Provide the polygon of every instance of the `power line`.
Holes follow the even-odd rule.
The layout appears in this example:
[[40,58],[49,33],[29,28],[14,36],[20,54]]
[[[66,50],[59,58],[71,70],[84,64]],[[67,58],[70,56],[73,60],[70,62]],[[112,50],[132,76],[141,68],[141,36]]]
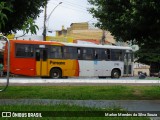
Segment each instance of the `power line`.
[[[67,2],[63,0],[63,1],[63,4],[59,7],[61,7],[66,8],[71,10],[81,12],[81,13],[89,15],[89,11],[88,13],[86,7],[81,5],[77,4],[67,1]],[[62,1],[62,0],[57,1],[58,0],[53,0],[55,1],[50,1],[47,3],[57,5],[58,2],[61,1]]]
[[[88,14],[87,15],[90,13],[87,13],[87,11],[83,9],[84,10],[80,9],[75,9],[75,7],[70,7],[64,4],[64,3],[59,7],[68,8],[66,9],[71,9],[71,10],[80,12],[84,14]],[[49,4],[53,4],[56,5],[56,3],[49,2],[51,3]],[[84,16],[80,15],[78,16],[82,17]],[[84,20],[87,22],[89,20]],[[92,21],[92,23],[93,23],[93,22]]]
[[[88,23],[88,28],[96,29],[100,29],[96,27],[95,28],[94,24],[90,23]],[[75,25],[78,27],[83,27],[87,25],[85,25]],[[40,29],[43,28],[42,26]],[[85,23],[85,22],[84,21],[84,23]],[[87,23],[87,22],[86,21],[86,23]]]
[[[84,14],[87,14],[88,16],[89,12],[87,12],[87,8],[84,6],[77,4],[67,1],[63,0],[63,3],[60,7],[66,8],[74,11],[78,11],[79,13],[80,14],[80,12]],[[59,0],[55,0],[53,1],[49,1],[48,4],[52,4],[57,5],[57,3],[61,2],[62,0],[57,1]],[[93,19],[89,19],[91,20],[84,20],[85,23],[85,21],[89,23],[94,23]],[[95,28],[96,28],[93,24],[88,27],[92,28],[90,27]],[[82,16],[84,15],[79,15],[79,17],[82,17],[86,19],[85,17]],[[64,12],[65,14],[65,11]],[[49,27],[48,28],[49,30]]]
[[[77,8],[78,7],[82,9],[83,9],[87,7],[85,6],[80,5],[82,4],[78,4],[65,0],[62,1],[66,4],[68,4]],[[58,0],[53,0],[56,1]],[[86,10],[87,9],[85,9],[85,10]]]
[[[74,11],[76,11],[81,12],[87,14],[88,14],[90,13],[86,11],[88,10],[83,8],[84,9],[80,8],[76,7],[78,6],[71,5],[67,3],[64,3],[60,6]],[[50,2],[48,3],[50,4],[54,4],[54,6],[57,2],[56,3]]]

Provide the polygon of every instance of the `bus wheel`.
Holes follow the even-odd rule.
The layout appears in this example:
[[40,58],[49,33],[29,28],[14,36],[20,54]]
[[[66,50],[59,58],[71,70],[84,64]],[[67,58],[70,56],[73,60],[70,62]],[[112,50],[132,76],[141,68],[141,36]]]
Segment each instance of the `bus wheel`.
[[62,74],[61,70],[57,68],[53,68],[50,72],[50,77],[55,79],[58,78],[62,78]]
[[111,74],[111,78],[119,78],[120,76],[120,71],[117,69],[113,69]]

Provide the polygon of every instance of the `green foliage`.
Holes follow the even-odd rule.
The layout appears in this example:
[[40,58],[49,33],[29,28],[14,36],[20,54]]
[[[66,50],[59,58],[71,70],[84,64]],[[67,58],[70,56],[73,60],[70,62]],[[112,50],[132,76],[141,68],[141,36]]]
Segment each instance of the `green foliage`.
[[[160,87],[158,86],[133,86],[10,86],[7,90],[6,92],[2,92],[0,95],[0,99],[52,99],[77,100],[145,100],[160,100]],[[152,91],[152,94],[148,95],[143,93],[146,93],[146,91]]]
[[160,40],[160,4],[159,0],[88,0],[90,4],[94,5],[96,7],[93,7],[89,10],[98,21],[95,25],[101,28],[108,30],[114,35],[117,40],[121,40],[125,42],[129,40],[135,40],[138,45],[141,45],[142,43],[146,43],[150,40]]
[[143,63],[150,65],[152,64],[150,63],[160,63],[160,46],[159,48],[160,44],[160,41],[151,42],[153,41],[151,40],[146,44],[141,45],[140,49],[135,53],[135,57],[138,58],[137,61]]
[[29,18],[25,23],[25,25],[24,23],[22,30],[23,28],[24,33],[29,33],[30,30],[31,34],[36,34],[36,29],[39,29],[37,25],[36,25],[34,20],[32,19],[34,18]]
[[[12,32],[16,32],[17,30],[21,30],[25,28],[26,26],[26,28],[25,32],[29,32],[29,28],[32,34],[34,34],[36,33],[36,29],[38,29],[39,28],[35,25],[33,20],[37,18],[40,13],[42,12],[41,7],[44,7],[45,3],[46,0],[2,0],[0,1],[7,3],[4,5],[10,6],[12,8],[12,12],[11,12],[7,10],[3,10],[3,14],[7,16],[8,19],[5,22],[5,27],[4,24],[1,28],[1,32],[5,34],[11,33]],[[28,26],[27,24],[28,22]]]
[[5,16],[7,15],[2,12],[5,10],[12,12],[11,8],[5,4],[7,3],[5,2],[0,2],[0,29],[1,29],[3,25],[4,28],[5,24],[5,20],[8,20],[7,16]]
[[95,25],[100,28],[105,29],[109,31],[114,35],[117,40],[117,41],[121,41],[125,42],[127,41],[131,41],[135,44],[139,45],[140,49],[136,55],[137,55],[139,63],[140,62],[147,63],[152,61],[153,62],[159,62],[160,60],[159,50],[160,42],[160,4],[159,0],[88,0],[91,5],[95,6],[89,9],[90,12],[98,21]]

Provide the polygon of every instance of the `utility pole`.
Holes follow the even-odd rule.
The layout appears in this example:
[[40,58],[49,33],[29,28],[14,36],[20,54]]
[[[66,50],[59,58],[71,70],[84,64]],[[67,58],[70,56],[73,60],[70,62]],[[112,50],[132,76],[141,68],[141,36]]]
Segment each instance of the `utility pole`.
[[106,38],[105,34],[105,30],[103,30],[102,33],[101,44],[104,45],[105,43],[105,38]]
[[47,13],[47,0],[45,0],[44,15],[44,24],[43,35],[42,33],[43,37],[43,41],[46,41],[46,25]]
[[45,4],[44,13],[44,25],[43,36],[43,40],[46,41],[46,34],[47,32],[46,23],[50,18],[55,9],[61,4],[63,3],[61,2],[60,2],[55,6],[47,18],[47,0],[45,0]]

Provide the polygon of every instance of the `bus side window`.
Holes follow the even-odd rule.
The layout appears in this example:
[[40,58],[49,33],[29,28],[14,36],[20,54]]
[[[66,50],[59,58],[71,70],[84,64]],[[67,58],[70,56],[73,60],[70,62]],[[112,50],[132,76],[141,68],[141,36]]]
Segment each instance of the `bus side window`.
[[65,59],[77,59],[77,48],[75,47],[63,47],[63,54]]
[[93,49],[91,48],[84,48],[82,49],[83,53],[82,54],[83,60],[93,60]]
[[36,61],[40,61],[40,50],[36,50]]
[[110,49],[99,49],[98,55],[98,59],[101,60],[107,60],[105,61],[110,60]]
[[110,49],[107,49],[107,59],[110,60],[111,59],[110,56]]
[[50,58],[55,59],[63,58],[62,57],[62,48],[58,46],[51,46],[50,51]]
[[98,60],[98,49],[95,49],[94,52],[94,59],[97,60]]
[[29,44],[18,44],[18,43],[15,45],[16,49],[15,54],[16,52],[16,57],[20,57],[31,58],[35,55],[33,54],[34,50],[34,46]]
[[100,49],[100,58],[98,59],[102,60],[106,60],[107,58],[106,53],[107,55],[107,53],[105,49]]
[[77,48],[78,59],[81,59],[81,49],[79,48]]
[[112,49],[111,52],[111,59],[114,61],[122,61],[123,59],[122,57],[123,53],[122,55],[122,50],[116,49]]
[[48,56],[47,50],[43,50],[43,61],[47,61],[47,54]]

